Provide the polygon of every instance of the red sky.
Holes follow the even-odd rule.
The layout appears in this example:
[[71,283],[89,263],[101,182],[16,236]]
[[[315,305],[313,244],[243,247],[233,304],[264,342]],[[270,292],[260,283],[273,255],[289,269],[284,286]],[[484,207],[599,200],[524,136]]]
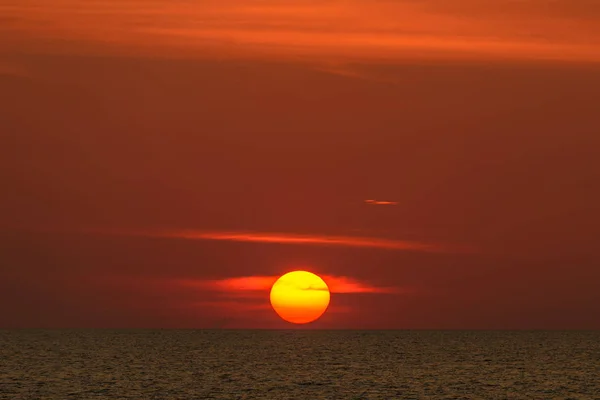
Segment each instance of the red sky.
[[310,328],[600,329],[600,254],[600,184],[600,7],[592,0],[457,1],[363,0],[219,1],[113,0],[0,0],[0,317],[0,327],[79,327],[288,328],[269,308],[265,283],[292,269],[307,269],[320,274],[335,288],[330,310]]

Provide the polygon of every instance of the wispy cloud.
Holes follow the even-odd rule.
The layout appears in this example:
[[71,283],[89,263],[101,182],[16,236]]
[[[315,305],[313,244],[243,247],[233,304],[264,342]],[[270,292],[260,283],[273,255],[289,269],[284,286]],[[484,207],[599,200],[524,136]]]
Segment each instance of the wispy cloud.
[[462,245],[447,245],[404,240],[369,237],[340,236],[328,235],[306,235],[286,233],[258,232],[232,232],[189,230],[108,230],[89,229],[80,232],[85,233],[164,238],[195,240],[206,240],[276,244],[343,247],[366,248],[376,248],[380,249],[413,251],[439,253],[457,253],[474,252],[472,248]]
[[200,301],[186,304],[187,307],[210,308],[215,309],[215,308],[247,312],[261,312],[272,309],[268,302],[260,302],[260,303],[237,300],[224,300],[220,300]]
[[392,201],[373,200],[366,200],[364,201],[366,204],[373,205],[384,205],[395,206],[399,204],[398,202]]
[[595,0],[561,0],[550,2],[539,0],[526,0],[517,2],[460,0],[455,1],[363,0],[328,1],[310,0],[245,0],[192,2],[180,0],[161,2],[147,0],[99,1],[59,0],[51,2],[43,0],[13,0],[0,4],[0,13],[5,20],[0,29],[0,45],[34,44],[42,46],[61,46],[67,42],[92,43],[102,47],[119,46],[138,51],[167,52],[175,50],[190,54],[229,54],[267,58],[296,57],[324,60],[340,59],[353,61],[419,59],[495,59],[600,62],[598,47],[600,43],[600,14],[594,11]]

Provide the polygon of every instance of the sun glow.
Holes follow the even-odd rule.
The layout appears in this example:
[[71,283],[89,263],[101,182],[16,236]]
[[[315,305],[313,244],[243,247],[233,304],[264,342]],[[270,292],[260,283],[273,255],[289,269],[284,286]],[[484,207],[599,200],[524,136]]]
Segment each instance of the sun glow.
[[330,299],[330,292],[328,287],[322,278],[312,273],[305,271],[294,271],[281,276],[272,286],[270,294],[270,301],[273,308],[278,315],[283,319],[291,323],[302,324],[313,322],[323,315],[329,305]]

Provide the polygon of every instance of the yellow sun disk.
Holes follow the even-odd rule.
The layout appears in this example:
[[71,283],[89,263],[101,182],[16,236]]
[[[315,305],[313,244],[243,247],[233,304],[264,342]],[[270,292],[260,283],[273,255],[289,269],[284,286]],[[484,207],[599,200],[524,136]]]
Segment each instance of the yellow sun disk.
[[271,290],[270,297],[271,303],[274,309],[280,317],[289,322],[301,324],[311,322],[319,318],[325,311],[329,305],[330,297],[330,292],[325,282],[318,276],[306,271],[295,271],[284,275],[276,281]]

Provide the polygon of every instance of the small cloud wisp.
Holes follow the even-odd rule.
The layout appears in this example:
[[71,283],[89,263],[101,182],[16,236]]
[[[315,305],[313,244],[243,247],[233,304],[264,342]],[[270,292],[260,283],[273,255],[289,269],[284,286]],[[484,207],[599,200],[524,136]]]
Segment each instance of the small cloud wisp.
[[383,201],[370,199],[363,201],[367,204],[372,205],[386,205],[395,206],[399,204],[398,202],[392,201]]

